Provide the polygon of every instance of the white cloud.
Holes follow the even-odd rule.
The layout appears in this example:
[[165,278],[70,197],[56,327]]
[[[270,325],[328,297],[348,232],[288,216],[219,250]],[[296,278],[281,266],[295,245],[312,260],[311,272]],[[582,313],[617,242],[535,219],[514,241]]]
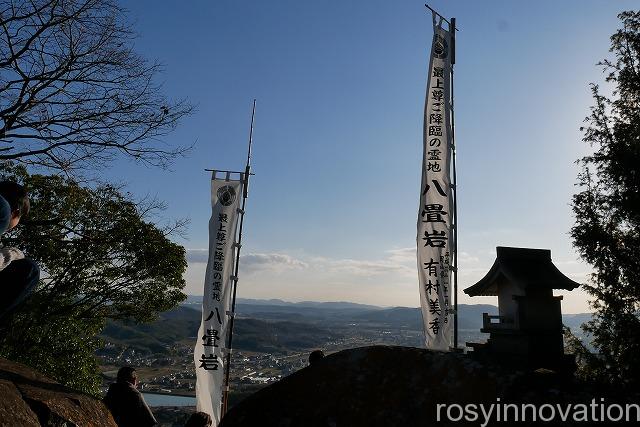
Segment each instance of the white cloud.
[[385,252],[389,255],[389,260],[397,263],[408,264],[416,265],[417,261],[417,252],[416,247],[410,247],[406,248],[392,249]]
[[308,268],[308,264],[305,262],[286,254],[276,253],[249,253],[249,254],[241,256],[240,266],[241,270],[248,273],[252,273],[261,270],[267,270],[279,272],[294,269],[304,269]]
[[400,264],[389,258],[381,260],[359,260],[349,259],[333,260],[327,259],[322,262],[326,270],[337,273],[342,273],[351,274],[359,276],[373,276],[387,274],[406,274],[417,275],[416,271],[405,265]]
[[[309,266],[304,262],[286,254],[276,253],[250,253],[245,255],[241,255],[240,267],[247,272],[263,269],[278,270],[296,268],[306,268]],[[186,254],[186,259],[189,264],[206,264],[208,261],[208,249],[187,249]]]
[[[247,253],[242,255],[240,266],[240,296],[248,298],[280,298],[293,301],[308,300],[324,301],[343,300],[387,306],[401,305],[406,306],[419,306],[419,299],[415,246],[385,250],[380,256],[367,259],[332,258],[282,252],[264,253]],[[488,303],[496,304],[495,298],[468,297],[462,291],[483,277],[492,265],[495,255],[494,251],[490,254],[479,251],[459,252],[460,271],[458,275],[460,303]],[[203,249],[189,249],[187,253],[189,267],[185,276],[187,283],[187,293],[201,295],[208,252]],[[583,312],[588,309],[584,292],[580,290],[566,293],[563,303],[563,312]],[[561,261],[563,273],[580,283],[584,283],[586,276],[580,265]]]
[[186,258],[188,263],[207,263],[208,259],[208,249],[186,249]]
[[[251,271],[264,268],[272,270],[286,268],[306,268],[307,264],[302,261],[285,254],[275,253],[250,253],[245,255],[241,255],[241,268]],[[191,264],[208,263],[208,249],[187,249],[186,254],[187,262]]]
[[474,256],[468,253],[469,252],[460,251],[458,254],[458,262],[462,264],[462,263],[467,264],[471,264],[480,262],[480,258],[476,256]]
[[[402,248],[386,251],[387,256],[382,259],[375,260],[335,259],[323,257],[310,257],[302,259],[283,253],[251,253],[241,256],[240,268],[242,272],[250,274],[261,272],[282,272],[288,270],[312,270],[316,273],[327,274],[343,274],[359,276],[374,276],[388,274],[398,274],[416,276],[415,266],[416,260],[415,248]],[[206,264],[209,252],[205,249],[187,249],[187,261],[191,264]]]

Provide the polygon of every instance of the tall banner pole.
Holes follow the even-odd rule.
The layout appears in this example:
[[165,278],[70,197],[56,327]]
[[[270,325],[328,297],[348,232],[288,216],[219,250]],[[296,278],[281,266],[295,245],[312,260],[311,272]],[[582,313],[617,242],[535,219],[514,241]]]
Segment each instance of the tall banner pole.
[[453,140],[452,124],[451,79],[452,49],[451,24],[449,30],[443,28],[443,21],[449,22],[427,5],[432,12],[434,32],[430,57],[425,102],[423,136],[423,154],[421,188],[417,225],[417,255],[420,297],[426,348],[434,350],[449,351],[455,338],[455,319],[454,300],[451,294],[453,282],[452,274],[455,270],[455,238],[454,227],[455,221],[454,188],[451,177]]
[[[228,399],[231,355],[240,252],[245,209],[248,193],[247,189],[250,175],[251,137],[247,165],[244,172],[212,170],[211,189],[211,198],[212,214],[209,223],[209,254],[205,276],[201,323],[194,351],[194,360],[196,371],[196,409],[212,416],[214,426],[218,426],[226,410]],[[255,109],[255,99],[252,115],[252,128]],[[239,202],[242,193],[242,203]]]
[[454,89],[454,72],[456,47],[455,43],[456,29],[456,18],[452,18],[450,23],[451,49],[451,141],[452,161],[453,183],[452,181],[453,203],[453,231],[454,241],[453,264],[452,270],[453,274],[453,285],[454,307],[453,313],[454,319],[454,348],[458,349],[458,218],[457,209],[458,205],[457,196],[456,150],[455,131],[455,112]]
[[250,129],[247,161],[245,169],[244,178],[243,198],[242,202],[241,213],[235,263],[233,292],[232,299],[230,319],[230,327],[228,339],[228,348],[226,368],[224,392],[222,404],[222,415],[226,414],[228,407],[228,400],[230,389],[230,373],[233,336],[235,313],[236,300],[238,276],[240,253],[242,237],[244,217],[246,202],[248,195],[248,190],[249,178],[251,174],[251,155],[254,123],[256,104],[255,98],[253,104]]

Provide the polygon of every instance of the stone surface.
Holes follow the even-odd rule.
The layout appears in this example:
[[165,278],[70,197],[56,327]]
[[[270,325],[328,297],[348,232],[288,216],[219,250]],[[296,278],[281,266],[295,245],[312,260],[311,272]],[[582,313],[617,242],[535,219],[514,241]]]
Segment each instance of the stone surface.
[[24,401],[18,389],[12,382],[4,380],[0,380],[0,426],[40,426],[37,416]]
[[68,388],[57,383],[34,370],[24,365],[0,358],[0,426],[14,427],[19,426],[48,426],[117,427],[108,410],[100,400]]
[[196,407],[175,407],[165,406],[163,407],[153,407],[151,409],[160,427],[183,427],[191,415],[196,412]]
[[473,403],[489,405],[497,402],[498,398],[515,402],[537,401],[541,402],[573,400],[577,399],[587,401],[591,395],[569,379],[545,372],[525,372],[477,361],[461,353],[440,353],[418,348],[376,346],[341,351],[326,357],[313,366],[309,366],[257,392],[229,410],[220,427],[255,426],[303,426],[307,427],[322,426],[340,427],[367,426],[394,426],[465,425],[460,422],[456,423],[436,422],[436,404],[456,403],[462,405]]

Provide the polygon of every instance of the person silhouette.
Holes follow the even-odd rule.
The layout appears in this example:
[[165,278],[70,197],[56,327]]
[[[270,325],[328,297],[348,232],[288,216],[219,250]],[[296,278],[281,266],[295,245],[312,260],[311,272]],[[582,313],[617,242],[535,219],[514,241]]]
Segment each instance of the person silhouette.
[[[13,247],[4,247],[0,245],[0,320],[6,320],[6,316],[16,309],[34,290],[39,280],[40,271],[36,263],[25,256],[21,250]],[[30,209],[29,195],[24,187],[12,181],[0,181],[0,235],[16,227],[22,218],[27,215]]]
[[142,395],[137,389],[137,375],[135,369],[131,367],[122,367],[118,372],[116,382],[111,384],[107,393],[103,401],[112,414],[114,419],[119,427],[152,427],[158,424],[153,414],[146,403]]

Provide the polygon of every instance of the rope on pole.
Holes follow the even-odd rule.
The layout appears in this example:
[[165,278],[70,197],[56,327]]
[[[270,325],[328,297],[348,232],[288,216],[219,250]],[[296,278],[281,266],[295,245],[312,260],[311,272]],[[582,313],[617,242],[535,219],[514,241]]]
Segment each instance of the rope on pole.
[[239,211],[240,215],[240,220],[236,250],[235,264],[233,278],[232,304],[230,314],[229,335],[227,349],[228,348],[225,366],[225,375],[224,390],[222,402],[222,416],[225,416],[228,406],[228,398],[230,390],[230,366],[232,350],[233,335],[238,277],[240,251],[242,244],[242,237],[245,209],[248,192],[249,177],[252,175],[250,171],[251,165],[251,154],[253,135],[253,129],[256,104],[255,98],[253,104],[250,130],[249,139],[249,143],[247,161],[245,171],[241,176],[243,183],[243,195],[242,206]]

